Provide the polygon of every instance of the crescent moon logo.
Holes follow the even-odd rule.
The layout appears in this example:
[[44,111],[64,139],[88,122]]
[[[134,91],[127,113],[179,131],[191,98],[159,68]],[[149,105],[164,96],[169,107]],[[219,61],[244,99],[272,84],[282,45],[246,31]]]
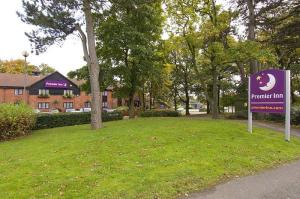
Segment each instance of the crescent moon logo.
[[267,74],[269,78],[269,82],[264,86],[263,87],[259,87],[260,90],[265,91],[269,91],[274,88],[275,84],[276,84],[276,80],[274,76],[275,75],[269,74]]

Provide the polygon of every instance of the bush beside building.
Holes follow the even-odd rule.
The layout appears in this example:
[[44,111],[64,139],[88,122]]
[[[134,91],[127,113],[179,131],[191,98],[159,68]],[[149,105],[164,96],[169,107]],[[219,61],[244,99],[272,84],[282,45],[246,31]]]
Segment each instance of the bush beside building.
[[32,109],[28,106],[24,104],[15,105],[11,104],[0,104],[0,140],[5,140],[10,139],[28,134],[35,125],[36,120],[36,116]]

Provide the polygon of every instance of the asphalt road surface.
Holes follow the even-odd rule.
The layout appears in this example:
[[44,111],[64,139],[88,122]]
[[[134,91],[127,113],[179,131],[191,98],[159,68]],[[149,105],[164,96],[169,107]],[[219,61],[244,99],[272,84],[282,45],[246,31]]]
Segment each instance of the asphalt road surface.
[[294,163],[283,166],[273,170],[266,171],[262,173],[256,175],[244,177],[230,181],[224,184],[219,185],[209,190],[199,193],[192,194],[188,199],[300,199],[300,161]]

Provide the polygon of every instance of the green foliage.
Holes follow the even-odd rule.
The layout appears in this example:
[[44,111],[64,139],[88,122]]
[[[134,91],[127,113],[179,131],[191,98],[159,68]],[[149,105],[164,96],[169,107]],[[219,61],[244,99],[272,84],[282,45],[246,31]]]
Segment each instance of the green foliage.
[[39,70],[40,71],[42,75],[45,75],[55,72],[55,69],[47,64],[43,63],[38,66]]
[[140,117],[178,117],[180,116],[179,112],[170,110],[151,110],[147,111],[140,113]]
[[39,93],[38,98],[49,98],[51,96],[48,94],[40,94]]
[[106,12],[97,16],[99,20],[96,34],[99,41],[97,46],[98,52],[98,56],[102,62],[103,68],[105,68],[108,74],[113,74],[115,95],[128,98],[130,102],[129,106],[130,110],[130,113],[133,113],[133,98],[142,88],[151,75],[149,74],[154,71],[159,55],[157,52],[160,36],[162,32],[161,1],[157,0],[149,1],[122,0],[120,1],[112,1],[112,4]]
[[[38,114],[36,123],[35,128],[36,129],[43,129],[59,127],[77,125],[83,124],[87,124],[91,122],[91,114],[89,113],[58,113],[56,114]],[[108,112],[103,112],[102,115],[102,120],[103,122],[117,120],[121,120],[124,118],[123,117],[122,113],[118,112],[112,112],[106,113]]]
[[63,98],[71,99],[75,97],[74,94],[66,93],[68,94],[63,95]]
[[32,109],[26,105],[22,104],[17,105],[9,104],[0,104],[0,140],[4,140],[14,138],[18,136],[22,136],[28,134],[34,126],[35,122],[35,115]]
[[129,109],[128,106],[120,106],[116,108],[116,112],[117,111],[122,113],[122,115],[127,116],[128,114]]
[[[30,74],[35,71],[39,71],[39,68],[36,66],[29,63],[25,63],[25,60],[21,59],[17,59],[15,60],[7,60],[1,61],[0,59],[0,73],[4,73],[19,74],[27,73]],[[25,67],[26,65],[26,69]]]

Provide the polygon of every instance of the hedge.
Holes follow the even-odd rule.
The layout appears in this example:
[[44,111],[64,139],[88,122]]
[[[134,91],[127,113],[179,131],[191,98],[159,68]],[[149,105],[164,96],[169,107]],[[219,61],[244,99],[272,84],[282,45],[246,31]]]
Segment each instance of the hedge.
[[[35,129],[43,129],[59,127],[77,125],[85,124],[89,124],[91,121],[91,114],[89,113],[60,113],[56,114],[39,114],[37,117],[36,126],[35,124]],[[119,112],[103,112],[102,115],[102,120],[103,122],[117,120],[121,120],[123,119],[123,115]]]
[[36,119],[35,114],[31,108],[24,104],[15,105],[13,104],[0,104],[0,140],[5,140],[24,135],[28,134],[32,129],[34,127]]
[[178,117],[180,116],[179,112],[170,110],[150,110],[152,111],[147,111],[140,113],[140,117]]
[[[285,118],[285,115],[283,114],[276,114],[272,113],[266,114],[261,114],[253,113],[253,119],[260,120],[265,120],[277,122],[284,122]],[[300,125],[300,107],[296,106],[293,106],[291,109],[291,124],[296,125]],[[241,111],[234,113],[236,114],[230,115],[227,117],[230,119],[247,119],[248,117],[248,111],[246,110],[242,111]]]

